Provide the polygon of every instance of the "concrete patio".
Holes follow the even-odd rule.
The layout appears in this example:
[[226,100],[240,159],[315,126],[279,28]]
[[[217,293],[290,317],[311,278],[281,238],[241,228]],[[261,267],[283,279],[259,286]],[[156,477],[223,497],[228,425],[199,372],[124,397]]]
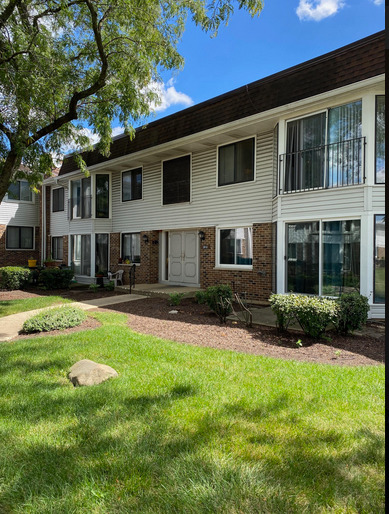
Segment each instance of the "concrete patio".
[[[153,284],[137,284],[131,289],[134,294],[137,294],[152,297],[164,297],[168,298],[170,294],[177,293],[184,293],[185,298],[193,298],[196,292],[202,290],[200,287],[196,287],[175,285],[157,283]],[[129,284],[122,286],[117,286],[116,290],[120,291],[124,291],[128,292],[130,288]]]

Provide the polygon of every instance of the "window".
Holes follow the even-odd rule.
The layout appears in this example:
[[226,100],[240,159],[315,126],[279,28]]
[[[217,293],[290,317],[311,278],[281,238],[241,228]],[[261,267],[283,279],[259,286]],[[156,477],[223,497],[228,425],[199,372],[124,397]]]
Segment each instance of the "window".
[[219,186],[250,181],[254,181],[254,154],[255,138],[251,138],[242,141],[219,147],[218,152],[218,184]]
[[252,228],[246,227],[241,228],[223,229],[218,230],[219,246],[219,252],[218,265],[223,266],[252,266],[253,245],[252,244]]
[[96,174],[96,218],[109,218],[109,174]]
[[140,263],[140,233],[123,233],[122,236],[122,241],[121,254],[123,261],[129,260],[132,263]]
[[95,261],[95,272],[102,272],[106,277],[108,270],[108,260],[109,238],[108,234],[96,234],[95,245],[95,252],[96,256]]
[[71,219],[78,218],[91,218],[91,177],[71,181],[71,191],[70,208],[69,212]]
[[190,155],[163,162],[163,205],[186,202],[190,202]]
[[18,180],[9,186],[8,193],[8,200],[15,200],[19,201],[32,202],[32,192],[30,186],[28,182],[24,180]]
[[337,296],[344,292],[359,291],[360,281],[360,220],[345,220],[343,221],[319,221],[291,224],[287,224],[287,292],[333,296]]
[[381,95],[376,97],[376,127],[375,136],[376,144],[375,167],[375,180],[377,184],[385,184],[385,96]]
[[330,188],[361,184],[364,180],[363,157],[363,140],[361,131],[362,123],[362,103],[361,100],[333,108],[327,111],[300,119],[287,122],[287,129],[286,154],[281,157],[281,169],[284,176],[280,178],[284,193],[324,188]]
[[71,238],[72,265],[75,275],[90,276],[91,272],[91,235],[72,235]]
[[138,168],[136,169],[127,171],[122,173],[122,202],[133,200],[142,199],[142,168]]
[[8,226],[6,230],[6,249],[34,249],[34,228],[30,227]]
[[55,212],[64,211],[64,188],[55,188],[57,189],[53,189],[52,206],[52,211]]
[[63,258],[63,237],[52,237],[52,258],[55,260],[62,260]]
[[375,215],[375,251],[374,274],[374,303],[385,303],[385,216],[381,215]]

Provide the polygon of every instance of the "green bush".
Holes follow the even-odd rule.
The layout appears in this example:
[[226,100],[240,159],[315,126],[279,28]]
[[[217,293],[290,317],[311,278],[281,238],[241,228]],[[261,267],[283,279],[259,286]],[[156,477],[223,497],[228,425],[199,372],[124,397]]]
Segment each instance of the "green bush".
[[78,308],[74,307],[60,307],[58,308],[50,309],[43,311],[29,319],[23,324],[23,331],[26,333],[30,333],[64,329],[80,325],[86,318],[85,312]]
[[226,319],[228,315],[232,313],[232,296],[233,298],[231,287],[228,285],[223,284],[219,285],[213,286],[208,287],[205,293],[206,301],[207,305],[217,314],[221,323],[226,323]]
[[89,285],[89,288],[92,292],[96,293],[100,288],[101,287],[97,284],[93,283]]
[[367,323],[369,308],[368,298],[356,292],[342,294],[337,301],[338,307],[338,315],[335,323],[335,327],[338,332],[345,335],[354,330],[362,329],[360,328]]
[[206,303],[206,299],[207,295],[206,296],[206,291],[197,291],[195,294],[194,299],[195,297],[195,302],[199,304],[204,304]]
[[172,293],[170,294],[169,295],[169,304],[172,306],[179,306],[184,296],[184,293]]
[[279,328],[286,329],[292,320],[296,320],[306,335],[314,338],[318,338],[323,334],[330,323],[335,323],[338,315],[338,306],[336,301],[321,297],[294,294],[286,295],[275,294],[270,297],[271,308],[277,317],[277,323]]
[[54,289],[64,289],[69,288],[71,283],[74,276],[74,272],[70,269],[50,268],[45,268],[40,272],[38,282],[39,286],[43,289],[51,290]]
[[13,266],[9,266],[0,268],[0,287],[4,289],[11,290],[15,290],[23,288],[30,278],[31,274],[30,270],[26,268]]
[[115,288],[115,282],[113,281],[109,281],[106,285],[105,283],[104,289],[108,291],[113,291]]

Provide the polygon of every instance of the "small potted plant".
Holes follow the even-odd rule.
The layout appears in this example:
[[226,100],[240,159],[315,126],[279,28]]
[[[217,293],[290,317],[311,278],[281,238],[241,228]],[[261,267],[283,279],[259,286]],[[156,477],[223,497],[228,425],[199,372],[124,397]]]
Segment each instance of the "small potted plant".
[[49,255],[44,261],[44,263],[45,267],[52,268],[57,266],[57,262],[53,259],[52,258],[50,253]]
[[104,273],[100,268],[95,274],[96,280],[96,284],[100,287],[104,287]]
[[37,263],[37,259],[32,256],[31,255],[28,259],[28,267],[33,268],[35,268]]

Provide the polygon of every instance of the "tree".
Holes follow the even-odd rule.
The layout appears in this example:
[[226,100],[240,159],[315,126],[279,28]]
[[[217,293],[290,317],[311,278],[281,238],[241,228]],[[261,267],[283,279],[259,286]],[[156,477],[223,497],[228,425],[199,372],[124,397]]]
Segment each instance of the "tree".
[[[25,166],[29,169],[28,179],[32,187],[40,182],[44,174],[50,173],[53,166],[53,154],[59,153],[64,145],[72,143],[82,150],[91,148],[90,140],[82,129],[87,123],[100,138],[98,149],[103,155],[109,155],[112,120],[117,117],[128,134],[134,135],[133,123],[149,113],[150,102],[157,100],[155,92],[149,87],[152,82],[160,81],[160,71],[180,68],[184,61],[177,49],[188,15],[205,31],[216,34],[220,24],[227,23],[235,7],[244,8],[253,16],[259,14],[262,8],[262,0],[211,0],[206,8],[201,0],[0,0],[0,202],[13,180],[25,176]],[[78,165],[85,171],[85,164],[78,156]]]

